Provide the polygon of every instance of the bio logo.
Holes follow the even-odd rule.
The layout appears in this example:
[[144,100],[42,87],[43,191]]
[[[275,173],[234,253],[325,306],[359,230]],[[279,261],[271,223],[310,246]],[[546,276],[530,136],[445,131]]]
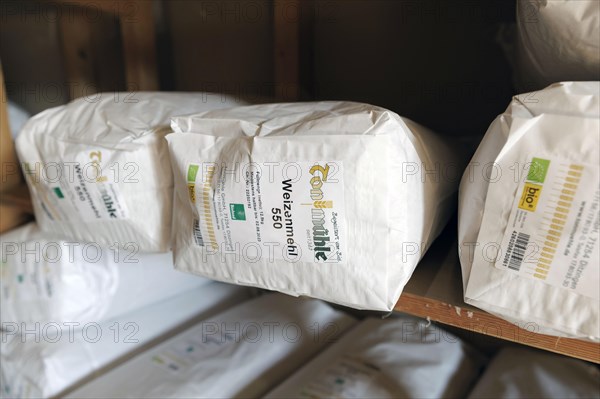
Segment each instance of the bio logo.
[[533,158],[529,169],[526,182],[523,188],[522,194],[519,203],[519,208],[526,211],[535,212],[541,194],[544,181],[549,167],[550,161],[545,159],[537,158]]

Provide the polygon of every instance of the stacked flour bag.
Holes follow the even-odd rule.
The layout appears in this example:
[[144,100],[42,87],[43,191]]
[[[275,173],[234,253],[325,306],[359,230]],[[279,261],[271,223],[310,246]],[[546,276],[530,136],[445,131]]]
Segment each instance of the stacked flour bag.
[[76,398],[259,398],[336,339],[356,322],[353,318],[333,309],[325,303],[311,299],[298,299],[275,293],[261,296],[204,321],[118,367],[68,396]]
[[388,311],[392,309],[421,257],[446,223],[452,211],[461,168],[454,149],[428,130],[385,109],[365,104],[346,102],[316,102],[273,104],[232,108],[173,118],[172,127],[175,133],[167,135],[175,179],[173,240],[176,268],[213,279],[275,290],[297,296],[304,295],[359,308]]
[[419,319],[402,316],[389,319],[366,319],[267,395],[264,399],[303,398],[443,398],[465,397],[477,379],[484,362],[483,356],[453,335]]
[[142,252],[164,252],[170,248],[170,232],[172,208],[172,175],[164,136],[170,132],[169,118],[174,115],[239,105],[239,100],[217,94],[140,92],[136,93],[100,93],[92,97],[80,98],[66,105],[47,110],[30,119],[17,137],[16,147],[32,196],[36,219],[42,230],[56,233],[81,241],[97,243],[105,247],[134,243]]
[[0,287],[0,311],[3,330],[31,331],[51,322],[62,329],[82,327],[85,323],[96,322],[118,316],[207,284],[209,280],[173,270],[172,253],[148,254],[116,247],[105,248],[93,243],[81,243],[62,238],[58,235],[41,231],[35,221],[0,236],[2,264]]
[[9,329],[1,331],[0,398],[39,398],[60,397],[122,363],[136,354],[165,340],[193,323],[210,317],[250,298],[248,288],[217,283],[211,283],[204,286],[189,290],[155,304],[104,321],[87,323],[81,328],[62,331],[56,323],[37,324],[35,328],[29,327],[25,333]]
[[598,340],[600,336],[600,308],[599,207],[600,161],[599,156],[600,134],[600,82],[572,82],[552,85],[542,91],[515,96],[506,111],[493,122],[465,172],[461,181],[459,205],[459,248],[466,302],[521,325],[530,325],[544,333]]
[[553,83],[563,81],[600,81],[600,3],[596,0],[558,1],[536,0],[518,0],[517,5],[517,27],[518,31],[516,60],[517,64],[517,85],[520,91],[539,90]]
[[596,366],[571,358],[525,348],[511,347],[502,350],[491,361],[485,372],[469,395],[471,399],[487,398],[494,399],[523,398],[554,398],[558,399],[571,398],[600,398],[600,371]]

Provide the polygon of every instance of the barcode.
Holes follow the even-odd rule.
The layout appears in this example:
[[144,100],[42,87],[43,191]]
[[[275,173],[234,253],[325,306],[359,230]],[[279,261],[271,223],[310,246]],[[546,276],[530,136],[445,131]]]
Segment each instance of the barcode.
[[194,221],[193,232],[195,243],[199,246],[204,246],[204,243],[201,230],[200,228],[199,219],[195,219]]
[[530,240],[530,235],[522,232],[518,233],[513,247],[508,266],[509,268],[514,270],[519,271],[524,259],[526,250]]

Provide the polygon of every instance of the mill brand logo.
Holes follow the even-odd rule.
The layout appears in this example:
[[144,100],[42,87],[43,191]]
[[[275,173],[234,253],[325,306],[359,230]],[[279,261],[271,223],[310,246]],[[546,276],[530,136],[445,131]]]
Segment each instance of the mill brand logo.
[[541,193],[550,162],[549,160],[538,158],[533,158],[530,165],[527,177],[527,181],[525,182],[519,204],[519,208],[526,211],[535,212]]

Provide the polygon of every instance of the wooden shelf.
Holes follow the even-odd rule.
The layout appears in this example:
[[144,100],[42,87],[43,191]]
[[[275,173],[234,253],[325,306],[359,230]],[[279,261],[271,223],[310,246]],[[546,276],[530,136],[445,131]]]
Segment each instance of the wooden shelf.
[[466,330],[545,350],[600,364],[600,343],[545,335],[523,329],[507,321],[464,303],[463,299],[462,280],[456,241],[455,224],[453,223],[430,249],[417,268],[395,307],[395,310]]
[[26,184],[23,182],[17,186],[6,192],[0,192],[0,204],[3,205],[12,207],[18,210],[29,214],[33,214],[33,206],[28,188]]

